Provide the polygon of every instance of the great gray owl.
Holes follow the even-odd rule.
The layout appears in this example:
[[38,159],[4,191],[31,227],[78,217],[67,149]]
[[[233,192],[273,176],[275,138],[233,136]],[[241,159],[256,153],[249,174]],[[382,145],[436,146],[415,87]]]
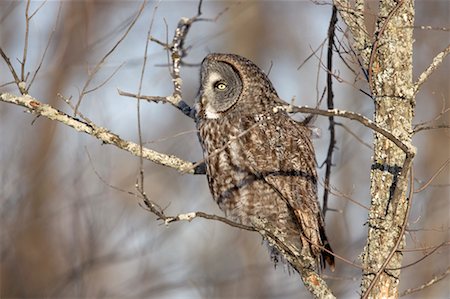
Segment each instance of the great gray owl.
[[[255,64],[243,57],[231,54],[210,54],[203,61],[201,67],[201,87],[196,104],[196,120],[200,142],[203,148],[209,186],[214,199],[225,214],[230,220],[256,228],[260,232],[265,231],[269,234],[266,238],[270,240],[270,234],[274,235],[305,261],[303,265],[316,271],[324,264],[324,260],[334,268],[334,257],[314,244],[331,250],[325,235],[324,222],[317,196],[317,177],[314,151],[310,137],[310,129],[300,123],[295,121],[282,109],[276,108],[287,104],[280,100],[268,77]],[[286,260],[275,246],[271,246],[273,261]]]

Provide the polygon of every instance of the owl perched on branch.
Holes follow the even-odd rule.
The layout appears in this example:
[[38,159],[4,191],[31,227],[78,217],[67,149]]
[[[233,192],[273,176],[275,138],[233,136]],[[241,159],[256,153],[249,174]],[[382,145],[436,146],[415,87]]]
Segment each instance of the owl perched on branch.
[[252,62],[238,55],[226,54],[210,54],[203,60],[201,68],[201,86],[196,106],[196,120],[200,141],[203,148],[209,186],[214,199],[229,220],[254,227],[268,241],[274,261],[287,261],[298,271],[298,265],[316,271],[324,267],[324,260],[334,269],[334,258],[324,230],[324,222],[317,196],[317,177],[315,157],[309,128],[294,120],[282,109],[276,108],[286,104],[278,96],[267,76]]

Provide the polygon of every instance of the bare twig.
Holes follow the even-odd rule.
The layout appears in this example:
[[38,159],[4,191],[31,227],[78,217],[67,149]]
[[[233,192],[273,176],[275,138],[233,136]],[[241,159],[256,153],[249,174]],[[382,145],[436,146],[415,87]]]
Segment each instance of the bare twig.
[[24,45],[22,61],[20,62],[21,66],[21,81],[26,83],[25,66],[27,58],[28,45],[29,37],[29,23],[30,19],[29,12],[30,4],[30,0],[28,0],[26,5],[25,14],[25,26]]
[[0,54],[10,70],[11,73],[18,88],[22,95],[26,93],[26,87],[25,83],[21,81],[12,64],[9,58],[0,46]]
[[438,245],[424,247],[406,248],[399,250],[400,251],[405,252],[409,252],[426,251],[433,250],[438,247],[447,246],[449,246],[450,245],[450,241],[446,241]]
[[123,62],[117,67],[115,69],[105,80],[98,85],[88,90],[86,90],[84,94],[86,95],[87,94],[95,91],[99,89],[109,82],[125,63],[126,62]]
[[434,174],[427,182],[418,189],[414,191],[414,193],[418,193],[426,189],[431,183],[445,168],[450,162],[450,158],[443,163],[443,164]]
[[396,268],[387,268],[384,270],[392,270],[390,271],[404,269],[415,265],[430,256],[434,253],[440,248],[447,245],[447,242],[444,242],[442,243],[434,248],[434,249],[427,253],[422,257],[415,261],[406,265]]
[[101,68],[105,62],[107,58],[111,55],[124,40],[132,29],[142,13],[148,1],[144,0],[136,15],[124,33],[114,45],[100,60],[89,73],[88,79],[86,81],[79,95],[75,108],[74,115],[77,115],[78,110],[81,104],[82,100],[88,89],[91,82],[97,73]]
[[426,288],[429,287],[442,280],[450,274],[450,267],[448,267],[446,271],[438,275],[434,276],[431,280],[424,284],[420,286],[415,288],[411,288],[404,291],[400,294],[400,296],[404,296],[415,292],[421,291]]
[[312,50],[312,53],[297,67],[297,70],[300,70],[303,66],[305,64],[314,56],[315,56],[316,52],[320,51],[318,50],[324,47],[323,46],[327,40],[326,37],[319,45],[315,50]]
[[193,109],[187,104],[182,100],[178,101],[171,95],[172,96],[152,96],[140,95],[133,93],[128,92],[118,89],[118,91],[119,95],[129,97],[138,98],[142,100],[145,100],[149,102],[161,103],[165,103],[169,104],[173,106],[179,110],[185,115],[191,118],[194,118]]
[[356,134],[349,128],[345,125],[341,123],[338,122],[334,123],[338,126],[342,127],[343,129],[356,139],[356,140],[369,149],[373,149],[373,147],[369,144],[367,143],[361,138]]
[[142,195],[145,195],[144,181],[144,172],[143,149],[143,142],[141,126],[141,119],[140,106],[141,102],[140,99],[145,71],[148,55],[148,47],[154,20],[156,12],[158,8],[158,5],[155,5],[149,27],[146,39],[143,62],[139,81],[138,94],[138,99],[136,105],[137,119],[137,123],[139,146],[139,174],[138,183],[136,187]]
[[338,197],[341,197],[351,202],[368,211],[369,209],[370,208],[362,204],[348,195],[342,192],[335,187],[331,185],[329,187],[329,193],[334,195]]
[[29,17],[30,20],[35,16],[42,7],[46,4],[47,0],[45,0],[35,9],[34,13],[33,11]]
[[405,28],[411,28],[423,30],[428,30],[445,31],[450,31],[450,28],[446,27],[441,27],[427,26],[421,25],[423,26],[405,26]]
[[[51,42],[56,31],[57,26],[59,22],[59,19],[61,14],[62,2],[60,2],[57,17],[55,22],[55,26],[54,26],[47,42],[47,44],[39,63],[38,66],[35,71],[30,82],[26,88],[26,92],[28,95],[29,90],[31,87],[35,79],[41,68]],[[39,8],[35,10],[35,11],[30,17],[30,19],[34,16],[47,0],[42,3],[42,4]]]
[[[327,76],[327,108],[330,110],[334,109],[334,97],[332,85],[333,80],[331,75],[333,66],[333,49],[335,34],[335,26],[337,22],[337,9],[335,5],[333,5],[332,10],[332,14],[330,20],[328,31],[328,38],[327,61],[327,67],[328,71]],[[328,207],[328,200],[331,171],[331,167],[333,166],[333,152],[335,148],[336,143],[335,134],[335,123],[334,116],[328,116],[329,123],[329,127],[330,135],[329,143],[326,160],[324,162],[326,166],[325,175],[324,186],[323,203],[322,212],[325,218]]]

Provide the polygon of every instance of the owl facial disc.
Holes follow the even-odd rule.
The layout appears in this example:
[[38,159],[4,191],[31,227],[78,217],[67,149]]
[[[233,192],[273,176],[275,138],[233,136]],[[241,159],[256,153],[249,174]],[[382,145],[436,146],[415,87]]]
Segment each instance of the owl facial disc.
[[239,99],[242,89],[242,82],[240,77],[236,70],[229,64],[221,61],[210,61],[206,60],[202,65],[202,70],[201,72],[202,76],[201,80],[202,84],[200,101],[207,119],[216,119],[220,117],[221,113],[225,112],[231,108]]

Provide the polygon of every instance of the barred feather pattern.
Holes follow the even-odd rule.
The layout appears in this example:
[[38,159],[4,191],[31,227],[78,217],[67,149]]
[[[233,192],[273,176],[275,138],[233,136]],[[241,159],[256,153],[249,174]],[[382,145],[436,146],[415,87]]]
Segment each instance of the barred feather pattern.
[[[291,259],[302,258],[304,266],[319,271],[324,265],[324,260],[334,269],[334,260],[325,234],[324,223],[317,196],[317,180],[316,163],[310,129],[290,118],[286,112],[276,108],[282,103],[267,77],[256,65],[242,57],[230,54],[209,54],[202,64],[202,85],[196,106],[198,135],[204,152],[208,182],[213,198],[228,218],[239,223],[255,227],[258,231],[266,231],[290,248]],[[231,65],[233,71],[237,73],[242,83],[241,91],[231,106],[224,111],[214,111],[208,115],[207,109],[231,105],[214,106],[214,92],[210,92],[207,86],[210,74],[214,73],[216,78],[223,68],[214,66],[217,61]],[[285,260],[277,248],[271,245],[272,258],[275,262]],[[270,245],[276,241],[268,237]]]

